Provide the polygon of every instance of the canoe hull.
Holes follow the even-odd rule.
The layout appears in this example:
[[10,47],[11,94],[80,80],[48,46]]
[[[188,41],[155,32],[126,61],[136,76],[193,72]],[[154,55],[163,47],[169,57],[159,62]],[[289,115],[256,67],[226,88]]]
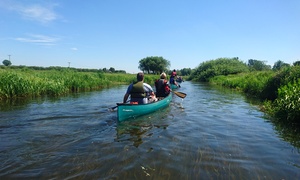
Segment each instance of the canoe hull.
[[171,84],[171,89],[173,90],[178,89],[178,86],[174,85],[176,84]]
[[117,111],[118,117],[118,121],[120,122],[129,119],[134,118],[151,113],[156,111],[162,108],[167,107],[170,103],[172,99],[172,93],[170,93],[170,95],[161,100],[158,101],[153,103],[137,105],[135,104],[124,104],[118,105],[118,109]]

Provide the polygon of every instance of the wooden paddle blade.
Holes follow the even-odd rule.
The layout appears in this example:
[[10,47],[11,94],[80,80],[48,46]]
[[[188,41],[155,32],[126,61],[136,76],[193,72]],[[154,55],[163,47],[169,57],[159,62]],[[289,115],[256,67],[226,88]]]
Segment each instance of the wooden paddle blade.
[[182,92],[173,91],[175,95],[176,95],[181,98],[185,98],[186,96],[186,94]]

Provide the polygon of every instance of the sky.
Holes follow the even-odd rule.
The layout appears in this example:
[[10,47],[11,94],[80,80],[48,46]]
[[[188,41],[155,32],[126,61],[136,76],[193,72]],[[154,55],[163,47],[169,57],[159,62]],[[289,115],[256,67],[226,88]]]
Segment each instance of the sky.
[[117,70],[124,70],[128,73],[135,73],[139,72],[138,66],[141,59],[152,56],[160,56],[169,61],[171,65],[170,69],[196,68],[203,62],[223,57],[228,58],[237,57],[246,64],[249,59],[254,59],[264,61],[269,65],[273,66],[276,61],[280,60],[290,64],[300,60],[300,0],[153,0],[149,1],[141,0],[42,0],[0,0],[0,62],[8,58],[14,65],[37,66],[47,67],[54,66],[100,69],[113,67]]

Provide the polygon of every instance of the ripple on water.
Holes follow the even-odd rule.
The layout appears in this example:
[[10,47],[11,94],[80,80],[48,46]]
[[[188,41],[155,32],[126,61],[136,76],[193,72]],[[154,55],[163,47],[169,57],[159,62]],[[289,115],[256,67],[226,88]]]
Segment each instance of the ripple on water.
[[299,151],[277,133],[272,123],[264,121],[263,114],[254,106],[247,103],[242,95],[228,91],[216,89],[205,84],[184,82],[180,90],[188,95],[182,100],[174,95],[170,107],[155,113],[118,124],[116,112],[108,110],[121,100],[126,90],[127,86],[103,90],[98,92],[84,93],[75,97],[66,97],[29,104],[0,114],[0,150],[1,156],[0,177],[4,179],[20,178],[33,179],[189,179],[300,179],[299,168],[300,164]]

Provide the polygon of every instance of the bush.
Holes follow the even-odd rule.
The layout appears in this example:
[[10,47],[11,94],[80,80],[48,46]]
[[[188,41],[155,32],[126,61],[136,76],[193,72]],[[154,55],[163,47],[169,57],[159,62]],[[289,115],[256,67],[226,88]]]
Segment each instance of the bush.
[[300,118],[299,120],[300,114],[300,79],[297,80],[299,81],[294,81],[293,83],[289,83],[278,89],[278,97],[274,102],[272,105],[273,109],[271,112],[273,112],[274,116],[283,119],[287,120],[290,123],[295,123],[299,124],[300,122]]
[[249,72],[249,70],[246,64],[241,61],[238,60],[238,58],[217,58],[219,59],[207,61],[200,64],[198,68],[192,73],[189,79],[205,82],[209,81],[210,78],[220,75],[225,75],[236,74],[244,72]]
[[242,91],[253,96],[257,97],[261,99],[265,99],[265,95],[264,92],[265,86],[270,79],[271,79],[274,72],[270,71],[252,71],[254,72],[247,73],[243,73],[236,75],[221,76],[217,76],[213,78],[210,79],[210,82],[216,84],[221,85],[227,87],[234,88]]

